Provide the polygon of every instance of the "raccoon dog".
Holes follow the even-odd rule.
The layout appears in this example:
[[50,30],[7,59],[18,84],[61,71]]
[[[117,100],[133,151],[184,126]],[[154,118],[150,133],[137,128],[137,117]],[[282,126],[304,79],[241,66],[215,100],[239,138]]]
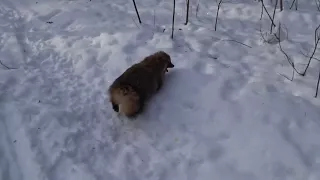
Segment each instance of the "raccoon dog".
[[168,68],[173,68],[174,66],[171,61],[171,57],[163,51],[159,51],[146,57],[140,62],[135,64],[130,67],[113,82],[109,88],[108,91],[113,110],[117,112],[121,113],[129,117],[133,117],[142,112],[146,101],[159,90],[162,86],[164,79],[165,73],[168,72]]

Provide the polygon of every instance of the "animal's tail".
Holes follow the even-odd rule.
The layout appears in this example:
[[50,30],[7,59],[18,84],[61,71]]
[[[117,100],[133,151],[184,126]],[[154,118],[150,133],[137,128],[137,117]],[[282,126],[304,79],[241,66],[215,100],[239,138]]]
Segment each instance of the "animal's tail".
[[130,117],[136,115],[139,111],[141,107],[140,106],[140,98],[137,92],[129,86],[125,86],[127,87],[123,87],[111,88],[109,92],[110,94],[110,98],[112,105],[113,110],[117,112],[122,113],[127,116]]

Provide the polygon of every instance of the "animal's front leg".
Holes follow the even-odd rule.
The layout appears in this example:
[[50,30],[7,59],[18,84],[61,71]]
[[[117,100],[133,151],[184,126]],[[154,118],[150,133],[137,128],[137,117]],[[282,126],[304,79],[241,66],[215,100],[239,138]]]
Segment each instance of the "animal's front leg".
[[158,86],[157,87],[157,91],[159,91],[163,85],[163,76],[160,76],[157,81]]

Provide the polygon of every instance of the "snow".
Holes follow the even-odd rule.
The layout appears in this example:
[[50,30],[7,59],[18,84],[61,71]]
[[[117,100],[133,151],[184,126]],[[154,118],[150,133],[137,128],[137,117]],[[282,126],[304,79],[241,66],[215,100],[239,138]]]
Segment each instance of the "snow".
[[[250,0],[224,1],[220,9],[217,30],[213,28],[218,3],[210,0],[190,1],[190,22],[184,26],[186,5],[184,0],[177,0],[174,39],[171,39],[172,1],[160,0],[136,0],[142,23],[138,22],[131,0],[79,0],[1,0],[0,5],[0,60],[7,68],[0,64],[0,180],[126,180],[169,180],[173,179],[180,180],[320,180],[320,99],[314,97],[320,62],[313,60],[305,77],[296,74],[291,82],[292,69],[277,43],[265,43],[261,37],[260,24],[264,34],[270,30],[270,21],[265,12],[260,23],[261,2]],[[117,115],[111,108],[106,91],[113,80],[132,64],[161,49],[170,54],[175,67],[167,74],[163,89],[149,103],[145,112],[133,120]],[[283,12],[277,11],[275,19],[276,29],[281,21],[281,45],[301,72],[309,59],[300,53],[310,56],[314,46],[314,31],[320,22],[320,16],[314,1],[300,0],[298,11],[287,8],[292,3],[284,1],[285,8]],[[266,2],[267,9],[272,13],[273,3]],[[266,35],[267,40],[273,35]]]

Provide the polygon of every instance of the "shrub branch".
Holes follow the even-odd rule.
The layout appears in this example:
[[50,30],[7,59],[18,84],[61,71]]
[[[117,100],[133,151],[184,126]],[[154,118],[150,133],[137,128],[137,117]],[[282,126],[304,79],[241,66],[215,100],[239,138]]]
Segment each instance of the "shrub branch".
[[187,6],[186,19],[185,25],[187,25],[189,20],[189,10],[190,0],[187,0]]
[[320,69],[319,72],[317,83],[316,89],[315,98],[317,97],[319,88],[320,78]]
[[139,13],[136,5],[135,0],[133,0],[133,2],[137,16],[140,24],[141,24],[141,21]]
[[173,10],[172,23],[172,32],[171,37],[173,40],[174,27],[175,13],[175,6],[176,2],[177,1],[173,0]]
[[218,7],[216,15],[215,24],[215,30],[216,32],[218,18],[220,8],[223,0],[220,0],[218,4]]
[[[274,22],[275,15],[276,11],[277,3],[278,5],[278,0],[276,0],[276,2],[274,8],[272,19],[272,22]],[[270,33],[271,35],[273,28],[273,27],[271,24]]]
[[315,33],[315,45],[312,53],[310,57],[306,67],[304,71],[301,75],[304,76],[305,76],[305,75],[307,71],[307,69],[308,69],[312,59],[313,59],[313,57],[317,49],[318,43],[319,45],[320,37],[318,35],[318,30],[320,27],[320,25],[316,28]]
[[263,8],[266,12],[270,20],[271,20],[272,26],[276,27],[276,26],[272,18],[266,8],[264,4],[264,2],[265,1],[261,0],[261,3]]

